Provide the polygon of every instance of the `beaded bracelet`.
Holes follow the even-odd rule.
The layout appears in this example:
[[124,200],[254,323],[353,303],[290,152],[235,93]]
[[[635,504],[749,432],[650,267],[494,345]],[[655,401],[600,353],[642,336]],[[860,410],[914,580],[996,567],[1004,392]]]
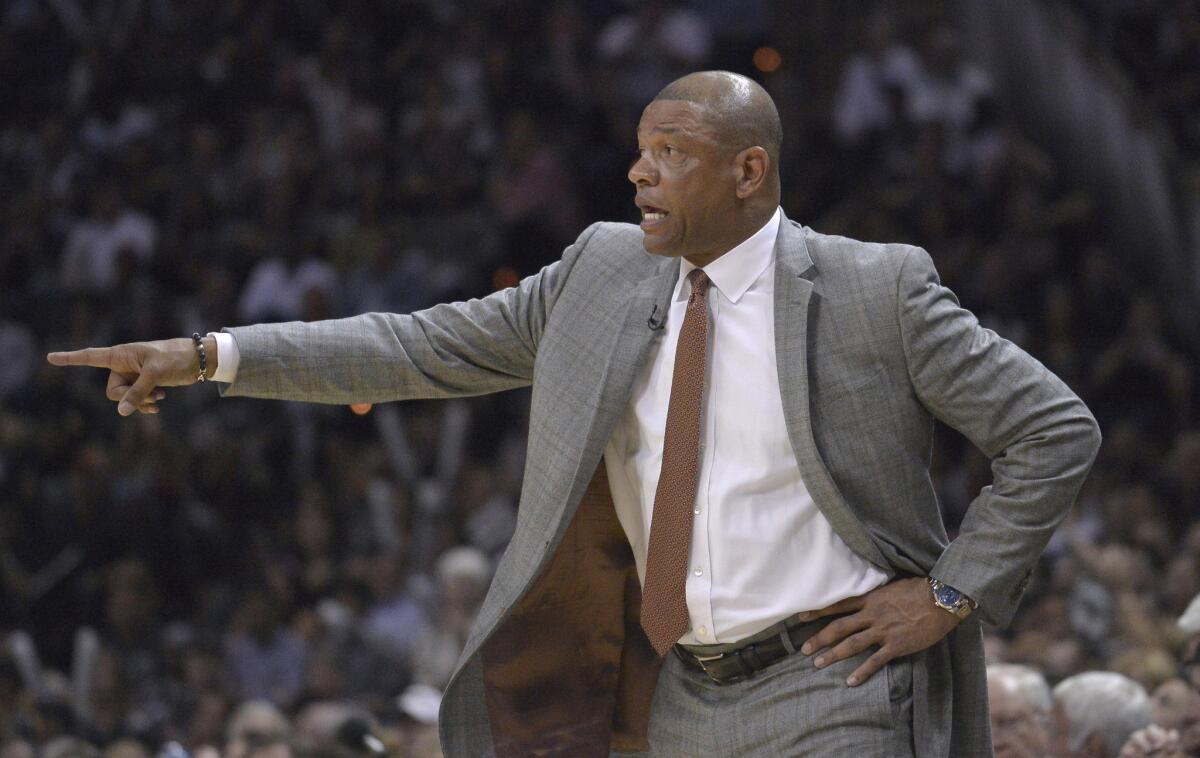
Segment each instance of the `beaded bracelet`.
[[197,382],[202,383],[207,381],[207,361],[206,350],[201,337],[198,333],[193,333],[191,336],[198,353],[199,361],[199,369],[197,377]]

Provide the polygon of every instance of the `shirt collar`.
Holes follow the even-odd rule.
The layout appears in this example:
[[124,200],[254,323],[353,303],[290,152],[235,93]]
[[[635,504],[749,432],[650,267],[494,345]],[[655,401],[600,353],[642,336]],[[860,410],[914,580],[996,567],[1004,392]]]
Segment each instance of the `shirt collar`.
[[[773,260],[775,243],[780,223],[780,210],[778,207],[771,218],[757,231],[744,241],[708,265],[703,269],[713,285],[731,302],[736,303]],[[681,258],[681,268],[674,296],[677,301],[685,296],[683,284],[688,273],[698,267]]]

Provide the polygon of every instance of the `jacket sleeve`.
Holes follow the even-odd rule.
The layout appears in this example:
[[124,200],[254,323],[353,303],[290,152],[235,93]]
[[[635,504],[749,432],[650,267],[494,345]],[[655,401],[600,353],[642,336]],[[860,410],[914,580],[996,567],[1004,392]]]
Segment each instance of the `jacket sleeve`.
[[930,256],[920,248],[910,248],[901,266],[898,282],[899,321],[909,376],[918,398],[932,414],[960,432],[990,458],[993,480],[970,504],[958,533],[929,574],[976,600],[983,620],[1001,627],[1011,621],[1039,555],[1073,503],[1098,451],[1101,436],[1096,421],[1081,400],[1056,376],[1025,351],[980,325],[972,314],[960,307],[954,294],[941,284]]
[[551,311],[575,263],[599,225],[594,223],[557,261],[512,287],[475,300],[439,305],[409,315],[370,313],[348,318],[307,323],[294,322],[227,328],[236,341],[241,360],[234,381],[221,387],[222,396],[244,396],[339,404],[388,402],[395,400],[479,395],[531,384],[537,348]]

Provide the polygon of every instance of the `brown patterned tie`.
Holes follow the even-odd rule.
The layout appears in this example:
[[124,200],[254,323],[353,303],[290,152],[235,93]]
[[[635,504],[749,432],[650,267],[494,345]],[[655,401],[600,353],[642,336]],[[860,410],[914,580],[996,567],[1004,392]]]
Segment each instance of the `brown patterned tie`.
[[641,610],[641,623],[652,645],[660,656],[665,655],[690,627],[685,590],[699,464],[699,451],[708,325],[706,294],[710,281],[701,269],[695,269],[687,275],[692,288],[677,346],[668,409],[661,470],[655,495]]

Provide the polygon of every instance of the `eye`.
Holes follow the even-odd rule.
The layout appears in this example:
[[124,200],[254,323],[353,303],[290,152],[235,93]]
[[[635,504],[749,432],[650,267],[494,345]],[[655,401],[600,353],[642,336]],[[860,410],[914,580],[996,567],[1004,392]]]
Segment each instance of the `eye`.
[[668,144],[663,148],[662,153],[665,159],[672,163],[674,165],[679,165],[685,160],[686,156],[685,152],[676,146]]

